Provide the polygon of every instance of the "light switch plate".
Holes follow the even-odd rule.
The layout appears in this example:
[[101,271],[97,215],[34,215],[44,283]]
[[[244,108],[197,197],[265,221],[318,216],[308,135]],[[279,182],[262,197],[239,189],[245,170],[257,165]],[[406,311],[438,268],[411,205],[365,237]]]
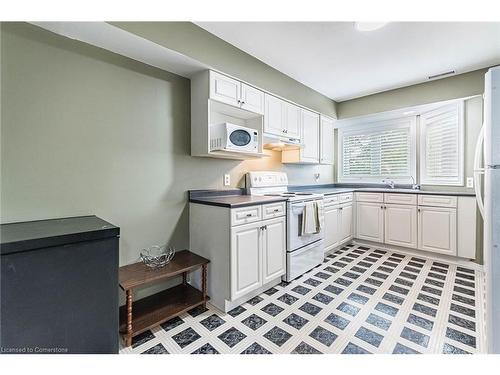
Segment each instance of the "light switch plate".
[[473,188],[474,186],[474,181],[473,177],[467,177],[467,179],[466,184],[467,188]]
[[230,184],[230,174],[224,174],[224,186],[229,186]]

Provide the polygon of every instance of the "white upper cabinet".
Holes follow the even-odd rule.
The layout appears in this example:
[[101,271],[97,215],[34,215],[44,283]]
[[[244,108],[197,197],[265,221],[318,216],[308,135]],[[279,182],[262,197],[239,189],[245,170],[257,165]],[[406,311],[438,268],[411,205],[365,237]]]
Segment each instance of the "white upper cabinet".
[[286,109],[286,103],[280,99],[271,95],[265,94],[265,102],[264,125],[264,132],[270,134],[281,136],[285,136]]
[[286,122],[284,132],[285,130],[285,135],[289,138],[301,139],[301,108],[297,106],[290,103],[286,103]]
[[251,86],[237,80],[212,71],[210,73],[210,99],[216,100],[237,107],[259,114],[264,114],[264,92]]
[[240,97],[241,85],[240,81],[231,78],[215,72],[211,71],[210,74],[210,98],[215,100],[235,106],[240,106]]
[[334,120],[328,117],[321,115],[320,118],[320,160],[319,160],[321,164],[333,164],[334,160]]
[[264,93],[257,89],[244,83],[241,83],[241,96],[240,100],[241,108],[253,112],[261,114],[265,113],[264,112]]
[[319,161],[319,114],[306,110],[302,110],[303,141],[303,146],[301,158],[301,162],[318,163]]

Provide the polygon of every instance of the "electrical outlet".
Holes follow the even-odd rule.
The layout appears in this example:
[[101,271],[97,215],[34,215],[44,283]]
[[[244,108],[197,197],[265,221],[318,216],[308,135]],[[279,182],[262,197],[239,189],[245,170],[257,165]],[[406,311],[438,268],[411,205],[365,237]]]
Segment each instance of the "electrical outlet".
[[224,174],[224,186],[229,186],[230,184],[230,174]]
[[473,188],[474,186],[474,181],[473,177],[467,177],[467,179],[466,184],[467,188]]

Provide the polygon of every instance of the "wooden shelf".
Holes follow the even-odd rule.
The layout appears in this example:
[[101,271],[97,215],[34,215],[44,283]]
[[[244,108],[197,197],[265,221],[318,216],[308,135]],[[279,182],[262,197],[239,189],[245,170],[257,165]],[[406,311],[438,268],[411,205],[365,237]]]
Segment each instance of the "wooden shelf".
[[186,250],[177,252],[171,262],[164,267],[157,269],[152,269],[141,262],[132,264],[125,266],[119,268],[119,281],[120,287],[124,290],[126,290],[141,286],[154,282],[156,282],[176,276],[185,272],[189,272],[196,269],[205,264],[209,264],[209,260]]
[[[140,262],[120,267],[119,272],[119,285],[126,293],[126,305],[121,307],[119,312],[120,324],[119,328],[124,337],[126,346],[131,346],[133,337],[170,319],[200,305],[205,305],[209,298],[207,294],[207,266],[210,261],[187,250],[182,250],[176,254],[169,264],[159,269],[153,269]],[[170,278],[182,274],[182,284],[134,302],[132,296],[134,289]],[[198,290],[187,283],[187,274],[201,267],[201,277],[202,291]]]
[[[188,284],[182,284],[137,301],[132,304],[133,315],[132,322],[132,335],[134,336],[143,332],[191,309],[207,302],[208,298],[204,299],[202,292]],[[126,306],[120,307],[120,332],[126,334],[126,321],[127,315]]]

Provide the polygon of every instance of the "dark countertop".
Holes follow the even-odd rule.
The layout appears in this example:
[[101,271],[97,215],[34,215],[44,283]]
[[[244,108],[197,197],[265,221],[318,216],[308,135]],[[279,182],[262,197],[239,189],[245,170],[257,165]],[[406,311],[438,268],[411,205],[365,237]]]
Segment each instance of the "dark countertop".
[[310,185],[303,186],[295,186],[290,189],[294,191],[304,191],[318,193],[326,195],[331,195],[352,192],[358,192],[362,191],[367,192],[399,193],[408,194],[435,195],[458,196],[475,196],[475,193],[466,191],[460,192],[443,191],[425,190],[416,190],[408,188],[399,188],[371,187],[344,187],[336,185],[330,186],[321,185],[317,187]]
[[[259,196],[245,195],[245,189],[228,189],[224,190],[189,190],[189,202],[195,203],[230,208],[234,208],[284,201],[288,199],[283,197]],[[443,191],[421,190],[413,190],[407,187],[397,187],[393,189],[379,186],[366,187],[352,186],[343,186],[339,184],[331,185],[317,185],[289,186],[289,191],[299,191],[330,195],[362,191],[367,192],[401,193],[406,194],[443,195],[452,196],[476,196],[471,192],[455,192]]]
[[0,250],[2,255],[31,250],[53,246],[57,246],[89,240],[94,240],[117,236],[121,233],[119,228],[95,216],[82,216],[78,217],[74,217],[33,221],[4,224],[0,225],[0,240],[1,238]]
[[230,208],[236,208],[255,205],[271,203],[276,202],[286,201],[288,199],[284,197],[257,196],[238,194],[239,195],[208,196],[190,197],[189,202],[201,204],[216,206]]

